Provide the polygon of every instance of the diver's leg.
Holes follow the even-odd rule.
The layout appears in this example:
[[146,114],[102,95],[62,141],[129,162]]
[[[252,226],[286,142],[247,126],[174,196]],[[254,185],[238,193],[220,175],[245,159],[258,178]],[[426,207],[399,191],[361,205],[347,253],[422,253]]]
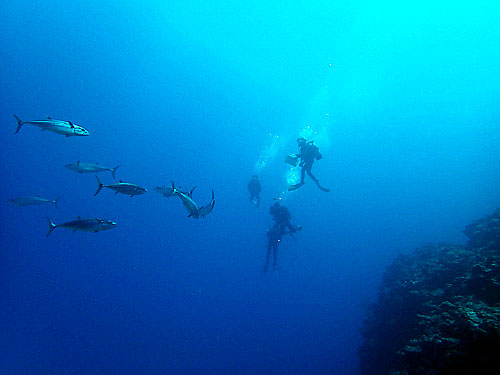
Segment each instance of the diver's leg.
[[331,191],[327,188],[322,187],[319,182],[317,178],[312,174],[311,170],[312,164],[311,165],[307,172],[309,176],[316,184],[322,191],[328,192]]
[[274,256],[273,263],[273,270],[277,270],[277,257],[278,247],[278,243],[276,242],[273,246],[273,258]]
[[263,270],[263,272],[267,272],[268,267],[269,263],[270,255],[271,255],[272,243],[273,242],[269,241],[268,244],[265,263]]
[[317,182],[317,180],[313,174],[312,173],[312,167],[313,163],[306,163],[304,166],[305,171],[313,181]]
[[310,178],[317,184],[319,183],[317,178],[314,176],[310,170],[307,171],[307,172]]

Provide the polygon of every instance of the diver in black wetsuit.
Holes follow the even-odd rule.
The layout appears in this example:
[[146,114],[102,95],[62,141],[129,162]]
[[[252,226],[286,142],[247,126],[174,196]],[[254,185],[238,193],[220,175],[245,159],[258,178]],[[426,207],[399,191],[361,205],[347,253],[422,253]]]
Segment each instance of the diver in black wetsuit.
[[275,223],[272,228],[267,231],[268,243],[267,247],[266,260],[264,267],[263,272],[267,272],[271,250],[273,253],[273,270],[277,270],[277,256],[278,246],[284,235],[289,234],[295,239],[294,235],[292,234],[302,229],[300,226],[293,226],[290,221],[291,220],[291,216],[287,208],[283,206],[282,207],[278,201],[270,209],[270,213],[272,216]]
[[259,207],[260,201],[260,193],[262,189],[259,179],[257,175],[253,175],[251,179],[248,184],[248,189],[250,193],[250,202],[256,206],[257,207]]
[[329,189],[322,187],[319,182],[317,178],[311,173],[312,166],[315,160],[321,160],[322,156],[320,152],[318,147],[314,145],[313,141],[307,142],[305,138],[298,138],[297,142],[300,153],[298,156],[301,160],[299,165],[301,166],[301,182],[295,185],[291,185],[288,190],[295,190],[301,187],[306,182],[304,182],[306,171],[309,176],[316,184],[322,191],[329,192]]

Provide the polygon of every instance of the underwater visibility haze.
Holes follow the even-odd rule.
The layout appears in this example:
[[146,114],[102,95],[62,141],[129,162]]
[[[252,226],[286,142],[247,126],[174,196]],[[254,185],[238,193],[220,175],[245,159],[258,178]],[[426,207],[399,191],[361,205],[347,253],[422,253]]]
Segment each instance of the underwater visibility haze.
[[[367,305],[375,301],[384,269],[398,256],[430,242],[464,243],[463,227],[500,206],[500,113],[498,105],[500,97],[500,5],[493,1],[460,2],[276,1],[22,1],[3,0],[0,6],[1,167],[0,264],[0,372],[7,374],[337,374],[359,374],[360,329]],[[278,201],[290,211],[292,223],[302,230],[279,241],[277,269],[263,272],[269,230],[274,224],[268,208]],[[311,171],[330,192],[321,191],[308,175],[299,190],[287,191],[300,181],[300,168],[285,163],[285,156],[298,152],[296,139],[302,137],[318,146],[323,159],[315,161]],[[262,185],[259,208],[250,202],[247,182],[256,174]],[[58,132],[42,129],[57,120]],[[22,121],[45,121],[19,126],[14,114]]]

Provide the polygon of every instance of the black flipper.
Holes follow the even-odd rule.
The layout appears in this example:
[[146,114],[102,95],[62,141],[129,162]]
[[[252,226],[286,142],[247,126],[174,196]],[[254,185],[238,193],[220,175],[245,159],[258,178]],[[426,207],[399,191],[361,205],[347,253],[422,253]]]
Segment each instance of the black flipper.
[[319,189],[325,192],[329,192],[330,190],[330,189],[322,187],[319,182],[319,181],[316,180],[315,182]]
[[288,190],[289,191],[293,191],[298,189],[304,185],[306,183],[304,182],[300,182],[300,183],[293,185],[289,185]]

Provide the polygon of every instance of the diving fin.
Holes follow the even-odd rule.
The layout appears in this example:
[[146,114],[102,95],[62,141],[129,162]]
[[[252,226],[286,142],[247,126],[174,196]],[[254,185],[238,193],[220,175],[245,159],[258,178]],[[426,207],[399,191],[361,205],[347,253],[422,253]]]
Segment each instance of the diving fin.
[[330,189],[322,187],[319,183],[318,181],[315,181],[317,186],[318,186],[319,189],[325,192],[329,192],[330,190]]
[[306,183],[304,182],[300,182],[300,183],[293,185],[289,185],[288,190],[289,191],[293,191],[298,189],[304,185]]

